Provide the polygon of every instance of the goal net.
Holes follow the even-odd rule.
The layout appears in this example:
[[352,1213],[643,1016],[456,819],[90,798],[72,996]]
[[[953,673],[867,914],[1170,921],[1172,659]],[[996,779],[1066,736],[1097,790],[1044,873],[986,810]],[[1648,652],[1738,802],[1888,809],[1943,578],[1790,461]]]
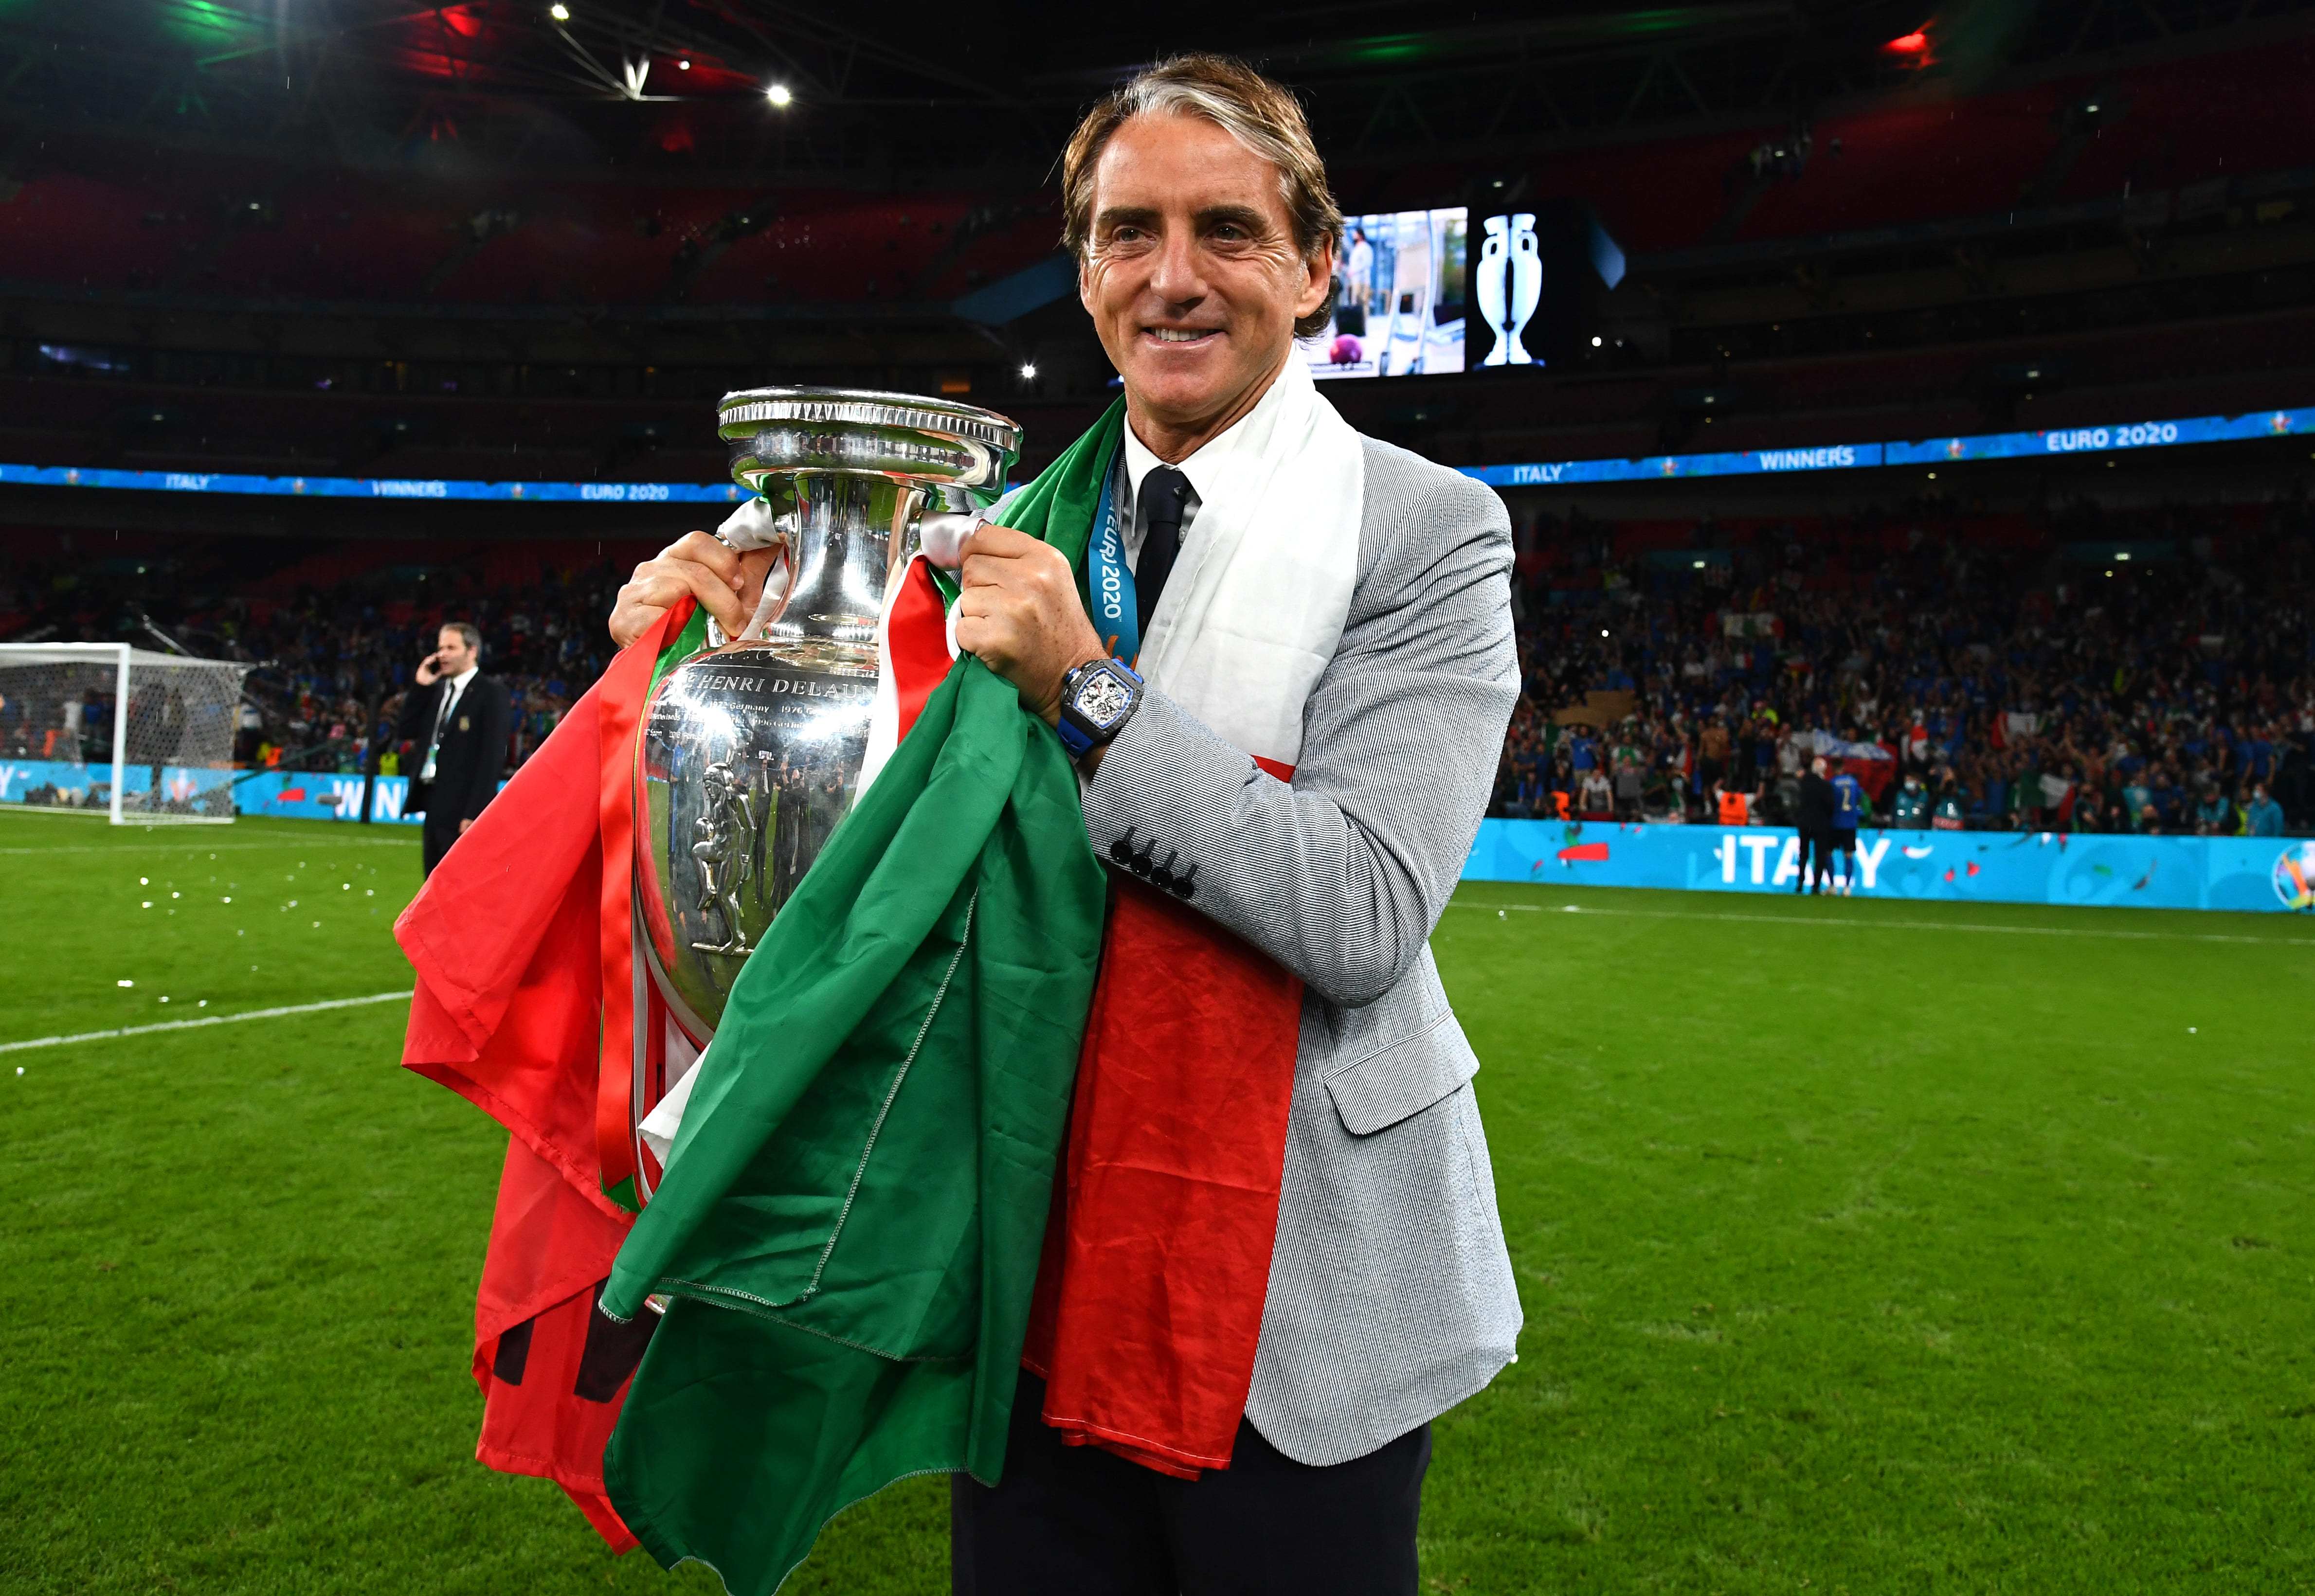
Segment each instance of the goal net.
[[230,821],[235,813],[232,755],[246,664],[177,657],[119,644],[0,644],[0,802],[22,809],[108,815],[114,825]]

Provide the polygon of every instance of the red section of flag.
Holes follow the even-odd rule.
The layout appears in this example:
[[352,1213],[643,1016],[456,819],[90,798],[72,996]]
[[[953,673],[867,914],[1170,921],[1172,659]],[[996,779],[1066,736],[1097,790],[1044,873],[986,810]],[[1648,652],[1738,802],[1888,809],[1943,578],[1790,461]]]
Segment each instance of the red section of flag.
[[[479,1457],[491,1467],[556,1479],[616,1549],[634,1544],[603,1495],[601,1455],[625,1394],[595,1402],[581,1396],[556,1361],[583,1350],[595,1284],[605,1279],[632,1217],[608,1195],[600,1112],[615,1095],[619,1105],[618,1148],[625,1151],[632,1046],[629,883],[632,862],[625,802],[635,722],[658,652],[689,616],[687,601],[616,659],[434,872],[395,927],[417,975],[404,1065],[461,1094],[509,1129],[511,1139],[476,1308],[475,1371],[486,1396]],[[501,1378],[502,1342],[522,1336],[540,1372]]]
[[[634,777],[637,729],[659,654],[687,622],[693,607],[688,599],[671,607],[647,634],[616,658],[596,689],[599,696],[596,791],[599,802],[587,810],[599,827],[602,867],[599,886],[599,915],[594,927],[599,948],[600,1068],[597,1078],[596,1145],[599,1191],[615,1191],[635,1176],[633,1121],[635,1017],[634,1012]],[[588,778],[574,771],[573,793],[588,791]]]
[[1604,841],[1570,845],[1558,850],[1557,857],[1561,863],[1589,862],[1606,862],[1610,856],[1610,845]]
[[930,695],[946,677],[953,663],[947,650],[945,608],[927,563],[920,557],[910,561],[887,624],[887,644],[893,667],[898,711],[897,736],[905,739]]
[[1896,767],[1893,756],[1891,759],[1843,758],[1838,762],[1841,771],[1856,778],[1872,798],[1877,802],[1893,783]]
[[[474,1373],[486,1401],[476,1455],[488,1467],[553,1479],[563,1487],[616,1554],[637,1544],[608,1500],[600,1461],[626,1395],[625,1381],[610,1401],[590,1401],[579,1395],[580,1371],[593,1309],[596,1281],[607,1277],[627,1226],[603,1214],[519,1139],[510,1139],[478,1306]],[[520,1356],[501,1357],[510,1342]]]
[[1274,1236],[1300,1015],[1301,981],[1186,905],[1132,878],[1118,877],[1074,1095],[1068,1148],[1054,1197],[1023,1363],[1048,1381],[1043,1418],[1073,1444],[1095,1444],[1158,1471],[1184,1478],[1228,1465],[1252,1377]]

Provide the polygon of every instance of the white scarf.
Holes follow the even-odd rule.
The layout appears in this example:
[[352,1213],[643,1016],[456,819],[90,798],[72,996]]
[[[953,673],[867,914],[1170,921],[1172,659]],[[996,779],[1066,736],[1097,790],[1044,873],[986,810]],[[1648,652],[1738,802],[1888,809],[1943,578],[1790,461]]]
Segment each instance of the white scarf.
[[1201,501],[1143,644],[1139,668],[1148,684],[1248,756],[1291,769],[1299,759],[1304,705],[1339,643],[1354,588],[1363,510],[1364,459],[1361,438],[1319,393],[1304,363],[1290,357],[1266,394],[1223,438],[1240,433],[1201,490]]
[[[1361,438],[1319,393],[1304,363],[1291,357],[1255,408],[1223,434],[1232,447],[1217,452],[1208,479],[1137,663],[1146,682],[1240,750],[1270,765],[1291,769],[1299,758],[1303,706],[1338,644],[1355,583],[1363,508],[1364,459]],[[891,583],[879,631],[880,687],[859,789],[864,792],[890,756],[898,740],[898,691],[889,634],[891,610],[903,583]],[[952,609],[945,640],[948,657],[957,655]],[[1009,494],[990,513],[1000,523]]]

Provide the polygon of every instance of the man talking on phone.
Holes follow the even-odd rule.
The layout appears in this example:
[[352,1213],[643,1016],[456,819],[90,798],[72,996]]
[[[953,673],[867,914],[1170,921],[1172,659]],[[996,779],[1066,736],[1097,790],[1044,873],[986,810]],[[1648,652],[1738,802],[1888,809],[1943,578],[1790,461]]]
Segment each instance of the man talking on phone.
[[454,622],[440,626],[436,651],[420,662],[415,674],[416,688],[407,696],[395,732],[396,740],[412,744],[412,774],[405,812],[423,811],[423,872],[430,873],[494,795],[505,762],[510,730],[510,699],[503,682],[480,674],[481,635],[472,623]]

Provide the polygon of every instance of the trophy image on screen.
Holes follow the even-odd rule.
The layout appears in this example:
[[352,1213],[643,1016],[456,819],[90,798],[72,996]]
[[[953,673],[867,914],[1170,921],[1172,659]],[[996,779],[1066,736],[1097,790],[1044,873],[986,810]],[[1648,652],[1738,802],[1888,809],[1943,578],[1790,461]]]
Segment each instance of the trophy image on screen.
[[733,479],[755,497],[718,534],[734,546],[777,549],[762,602],[738,637],[726,638],[711,620],[705,645],[659,680],[643,709],[631,794],[635,839],[633,902],[637,973],[633,1104],[639,1200],[657,1183],[659,1163],[634,1131],[712,1040],[734,980],[853,802],[867,753],[879,675],[876,634],[888,589],[917,551],[925,516],[983,511],[1001,492],[1023,436],[1016,423],[988,410],[910,395],[768,387],[726,395],[718,411]]
[[1486,366],[1534,364],[1521,337],[1539,302],[1541,284],[1540,257],[1533,212],[1486,217],[1483,225],[1486,235],[1475,275],[1475,292],[1482,315],[1495,335],[1495,342],[1480,364]]

